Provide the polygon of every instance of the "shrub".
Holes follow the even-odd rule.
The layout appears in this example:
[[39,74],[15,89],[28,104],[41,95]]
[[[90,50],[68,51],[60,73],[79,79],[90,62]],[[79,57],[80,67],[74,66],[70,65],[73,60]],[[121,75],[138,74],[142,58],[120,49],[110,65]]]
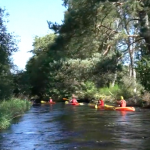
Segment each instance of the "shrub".
[[[142,92],[144,90],[143,86],[136,81],[136,83],[134,79],[130,77],[124,76],[121,81],[122,83],[120,86],[121,91],[120,92],[119,94],[124,96],[124,98],[130,98],[136,96],[140,96],[141,94],[141,90]],[[133,90],[137,89],[136,90],[136,91]]]
[[5,101],[5,100],[0,103],[0,129],[4,129],[8,127],[11,123],[11,121],[12,119],[21,115],[27,110],[30,108],[31,104],[29,101],[17,99],[10,99],[12,100]]

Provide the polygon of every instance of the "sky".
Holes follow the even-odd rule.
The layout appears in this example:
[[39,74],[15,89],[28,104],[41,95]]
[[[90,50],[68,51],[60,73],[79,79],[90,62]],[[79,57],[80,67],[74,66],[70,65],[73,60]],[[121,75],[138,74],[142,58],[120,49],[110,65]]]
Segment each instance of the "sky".
[[61,23],[64,17],[65,6],[62,6],[62,0],[0,0],[0,7],[6,10],[5,12],[9,12],[9,16],[7,18],[9,22],[7,24],[7,29],[9,33],[14,33],[12,34],[16,36],[16,39],[20,42],[18,43],[17,43],[19,50],[19,51],[13,54],[13,61],[15,65],[17,65],[19,70],[25,69],[25,66],[27,62],[32,55],[32,54],[27,51],[29,51],[33,49],[32,44],[33,44],[33,40],[35,36],[40,36],[38,37],[44,36],[49,33],[52,33],[52,31],[48,29],[47,20],[50,21],[54,22]]

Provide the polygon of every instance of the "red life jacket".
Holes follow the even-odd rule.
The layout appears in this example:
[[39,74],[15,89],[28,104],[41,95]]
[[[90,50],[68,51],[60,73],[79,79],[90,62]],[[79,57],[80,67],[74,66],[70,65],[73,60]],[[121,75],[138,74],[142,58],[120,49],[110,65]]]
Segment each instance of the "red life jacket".
[[72,103],[78,103],[76,99],[74,97],[72,100]]
[[103,100],[99,100],[101,101],[100,105],[103,106],[104,106],[104,101]]
[[49,99],[50,104],[52,102],[54,101],[51,99]]
[[126,101],[125,100],[121,100],[120,103],[120,107],[126,107]]
[[100,106],[104,106],[104,101],[103,100],[99,100],[98,102]]

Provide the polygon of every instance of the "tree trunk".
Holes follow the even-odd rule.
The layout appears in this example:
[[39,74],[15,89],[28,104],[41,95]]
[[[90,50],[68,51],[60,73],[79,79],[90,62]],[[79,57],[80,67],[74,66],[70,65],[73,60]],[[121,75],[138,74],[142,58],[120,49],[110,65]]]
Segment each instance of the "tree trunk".
[[135,46],[134,39],[135,41],[134,37],[131,38],[130,36],[128,40],[129,49],[130,63],[129,67],[130,65],[129,70],[129,74],[131,78],[132,80],[133,78],[134,86],[133,92],[136,93],[136,72],[134,66],[134,60],[135,50]]
[[114,87],[117,77],[117,71],[116,69],[114,76],[114,78],[112,82],[111,87]]

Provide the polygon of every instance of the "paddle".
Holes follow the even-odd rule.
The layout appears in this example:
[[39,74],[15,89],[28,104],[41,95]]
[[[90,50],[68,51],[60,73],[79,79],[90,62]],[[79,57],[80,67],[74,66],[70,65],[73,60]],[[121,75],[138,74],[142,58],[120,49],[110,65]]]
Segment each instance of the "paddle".
[[65,104],[68,104],[70,102],[66,101],[65,100]]
[[43,104],[47,103],[49,102],[41,100],[42,105]]
[[96,110],[98,107],[96,103],[95,108]]
[[84,105],[84,103],[79,103],[80,105]]

